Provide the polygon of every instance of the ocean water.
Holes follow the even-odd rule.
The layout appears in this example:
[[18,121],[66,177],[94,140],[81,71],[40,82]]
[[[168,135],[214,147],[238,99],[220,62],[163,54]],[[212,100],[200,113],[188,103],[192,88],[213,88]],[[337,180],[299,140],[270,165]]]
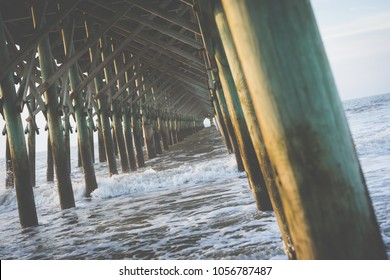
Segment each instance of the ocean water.
[[[76,149],[72,149],[72,179],[77,208],[60,211],[57,192],[54,183],[45,182],[45,153],[37,153],[37,186],[34,191],[40,226],[24,229],[20,228],[14,190],[10,190],[0,187],[0,259],[7,259],[285,259],[282,242],[274,215],[270,212],[259,212],[256,208],[244,173],[237,172],[235,158],[227,153],[220,136],[214,126],[203,130],[179,143],[157,158],[146,162],[146,167],[135,172],[108,177],[106,164],[96,163],[95,168],[99,186],[89,199],[83,197],[83,178],[81,169],[76,167]],[[387,251],[390,256],[390,94],[348,101],[344,103],[345,109],[372,199]],[[4,159],[0,159],[0,186],[4,185]]]

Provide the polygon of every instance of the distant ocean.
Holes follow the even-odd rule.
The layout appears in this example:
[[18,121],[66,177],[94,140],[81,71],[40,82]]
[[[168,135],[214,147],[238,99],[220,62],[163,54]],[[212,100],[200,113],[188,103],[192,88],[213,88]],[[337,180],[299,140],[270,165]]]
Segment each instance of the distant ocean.
[[[34,190],[40,226],[20,230],[15,192],[4,188],[4,159],[0,159],[0,259],[274,259],[285,258],[278,228],[273,214],[257,211],[244,173],[237,172],[235,158],[228,154],[216,129],[212,126],[186,139],[155,159],[147,161],[146,167],[130,174],[108,177],[106,164],[95,163],[95,168],[99,186],[90,199],[83,198],[83,178],[81,169],[77,167],[77,149],[72,149],[72,178],[77,208],[60,211],[57,192],[55,184],[45,182],[46,153],[37,153],[37,186]],[[389,257],[390,251],[390,94],[345,101],[344,106],[378,219]]]

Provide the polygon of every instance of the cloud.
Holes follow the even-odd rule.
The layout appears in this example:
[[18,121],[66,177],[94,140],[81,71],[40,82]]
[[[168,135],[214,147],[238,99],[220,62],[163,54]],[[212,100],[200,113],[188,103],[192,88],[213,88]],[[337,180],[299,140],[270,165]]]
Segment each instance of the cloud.
[[366,33],[385,30],[390,29],[390,12],[382,12],[359,17],[349,22],[340,25],[336,25],[326,28],[322,30],[324,40],[338,39],[340,38],[354,36]]

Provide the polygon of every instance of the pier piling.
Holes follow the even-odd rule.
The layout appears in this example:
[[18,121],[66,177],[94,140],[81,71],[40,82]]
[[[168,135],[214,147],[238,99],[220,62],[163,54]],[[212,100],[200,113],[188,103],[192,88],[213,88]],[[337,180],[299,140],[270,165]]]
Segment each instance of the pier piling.
[[245,0],[241,1],[221,0],[253,102],[264,140],[265,147],[274,171],[286,218],[298,259],[381,259],[386,257],[378,226],[343,110],[316,23],[312,9],[309,1],[267,1]]

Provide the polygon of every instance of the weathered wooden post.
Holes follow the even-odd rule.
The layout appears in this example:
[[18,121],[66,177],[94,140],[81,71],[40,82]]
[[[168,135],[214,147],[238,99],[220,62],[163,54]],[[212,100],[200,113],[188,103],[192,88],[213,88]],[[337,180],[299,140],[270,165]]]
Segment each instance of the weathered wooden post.
[[106,157],[104,141],[103,137],[101,121],[99,115],[96,120],[97,125],[98,139],[98,151],[99,161],[100,163],[105,162],[107,161]]
[[[28,154],[30,171],[31,183],[33,187],[36,185],[36,132],[39,129],[35,127],[35,117],[30,116],[28,122],[28,141],[27,146],[28,144]],[[36,103],[35,105],[35,100],[34,98],[30,100],[30,105],[33,111],[34,109],[35,111]]]
[[223,6],[248,85],[271,163],[275,170],[277,184],[291,235],[298,259],[386,259],[386,254],[374,212],[344,113],[309,1],[266,1],[244,0],[240,1],[222,0]]
[[64,136],[66,153],[68,166],[69,166],[69,170],[71,170],[71,153],[70,142],[70,138],[71,126],[69,120],[69,114],[66,112],[64,112],[64,118],[63,116],[64,122]]
[[114,155],[117,156],[118,156],[118,147],[116,135],[116,132],[113,125],[111,126],[112,132],[112,139],[114,146],[113,144],[114,150]]
[[136,149],[138,168],[145,167],[145,163],[144,158],[142,146],[141,123],[141,119],[138,102],[136,102],[132,104],[132,123],[134,140],[134,144]]
[[222,116],[226,125],[227,132],[230,139],[230,143],[232,144],[232,149],[235,155],[235,156],[237,163],[238,170],[241,172],[245,170],[241,154],[237,140],[237,138],[234,131],[233,126],[230,115],[228,110],[226,101],[221,87],[219,84],[215,90],[216,94],[214,95],[218,98],[218,102],[220,105],[220,109],[222,113]]
[[131,127],[131,113],[129,109],[129,105],[127,104],[125,105],[126,109],[123,110],[123,116],[122,114],[123,119],[124,129],[126,144],[127,151],[129,160],[130,168],[132,171],[136,171],[137,169],[136,159],[135,154],[132,136]]
[[[85,102],[83,93],[79,93],[74,96],[74,107],[77,126],[77,130],[79,153],[79,157],[81,160],[84,176],[85,184],[85,196],[89,197],[93,191],[97,188],[97,184],[95,172],[93,164],[92,153],[92,149],[90,139],[90,134],[87,123],[86,117],[84,113],[84,104]],[[74,20],[67,20],[63,22],[62,33],[62,37],[65,55],[70,57],[70,54],[75,52],[73,40],[73,36]],[[73,91],[78,87],[81,82],[78,69],[78,63],[74,63],[69,69],[69,74],[70,86]]]
[[95,130],[95,126],[93,120],[93,111],[91,107],[89,110],[88,108],[88,126],[89,136],[91,151],[92,162],[95,163],[95,157],[94,140],[94,136],[93,134]]
[[12,161],[10,147],[9,139],[6,133],[6,159],[5,157],[6,163],[6,176],[5,185],[7,189],[10,188],[14,188],[14,175]]
[[[98,99],[99,115],[99,119],[100,127],[104,142],[105,151],[106,159],[108,162],[109,175],[118,174],[116,159],[115,160],[113,142],[111,132],[111,127],[109,117],[110,113],[110,109],[108,105],[107,94],[101,94],[97,97]],[[103,82],[100,73],[94,79],[95,86],[96,92],[100,92],[103,87]],[[91,64],[96,60],[97,62],[101,61],[93,49],[89,50]],[[87,38],[91,37],[91,27],[89,21],[85,20],[85,29]],[[102,48],[102,43],[100,39],[100,43],[99,47]],[[100,52],[101,55],[101,49]]]
[[[134,141],[135,149],[136,147],[137,159],[138,167],[141,168],[141,167],[145,167],[145,163],[144,158],[142,146],[142,123],[141,125],[142,118],[140,112],[140,106],[139,101],[134,102],[133,100],[132,103],[132,122]],[[141,81],[142,83],[139,69],[140,68],[135,66],[135,67],[137,78],[135,81],[135,87],[137,88]],[[141,92],[137,92],[136,95],[139,96]]]
[[[120,105],[117,100],[112,100],[113,118],[113,130],[115,136],[118,153],[120,157],[121,167],[123,173],[128,173],[130,170],[126,148],[125,143],[123,132],[122,119],[122,111]],[[102,58],[103,62],[112,51],[112,43],[109,42],[107,38],[103,38],[103,50],[102,54],[103,54]],[[111,65],[107,65],[104,69],[106,84],[113,79],[113,73],[111,67]],[[112,85],[108,91],[108,95],[109,94],[113,95],[115,91],[115,85]],[[118,70],[116,66],[115,68]]]
[[285,251],[289,259],[296,259],[295,251],[288,228],[285,215],[277,188],[275,182],[273,171],[269,163],[269,159],[264,146],[263,139],[257,119],[255,115],[255,111],[241,66],[227,22],[220,1],[214,1],[213,9],[215,20],[232,75],[243,112],[243,113],[250,135],[262,172],[277,220],[284,244]]
[[46,180],[49,182],[53,182],[54,180],[54,167],[52,149],[51,145],[50,136],[48,132],[47,143],[47,163],[46,176]]
[[[142,100],[145,101],[140,104],[146,103],[147,105],[143,106],[142,109],[143,115],[142,113],[142,118],[143,130],[145,138],[145,143],[148,156],[148,159],[152,159],[156,157],[156,151],[154,135],[153,125],[151,117],[150,106],[150,99],[149,94],[143,94],[145,89],[144,88],[144,79],[142,76],[141,79],[142,83],[140,89],[140,94],[142,94]],[[138,67],[137,69],[139,73],[140,72]]]
[[[122,117],[124,129],[124,136],[125,136],[127,152],[130,166],[131,171],[136,171],[137,167],[135,153],[134,149],[131,125],[131,106],[126,102],[123,106]],[[128,84],[130,79],[131,69],[129,69],[129,70],[125,72],[125,83]],[[127,54],[123,53],[122,57],[123,61],[124,66],[125,65],[127,61],[126,55]],[[127,97],[131,94],[130,89],[131,87],[129,86],[126,92]]]
[[[20,223],[22,227],[34,226],[38,224],[33,192],[30,177],[30,173],[28,157],[21,117],[15,105],[17,98],[13,78],[13,74],[11,71],[4,79],[0,81],[0,96],[2,100],[2,109],[6,124],[7,134],[7,138],[9,142],[9,148],[13,166],[14,178],[18,207]],[[9,59],[9,54],[3,27],[4,22],[0,13],[0,65],[5,65]]]
[[[79,141],[78,143],[77,141],[78,145],[77,143],[78,155],[78,163],[77,167],[82,167],[82,162],[81,149]],[[77,131],[77,128],[76,129]]]
[[168,145],[169,140],[168,139],[169,137],[167,133],[166,122],[160,110],[158,110],[157,113],[157,125],[162,139],[164,150],[168,151],[169,149],[169,143]]
[[173,134],[173,140],[174,144],[177,144],[178,142],[178,127],[177,114],[175,113],[173,113],[172,121],[174,122],[172,122],[173,130],[172,128]]
[[[60,200],[60,204],[62,209],[70,208],[75,206],[73,191],[70,176],[70,171],[68,167],[65,147],[65,143],[63,135],[63,129],[60,116],[58,110],[58,96],[56,84],[54,84],[45,91],[45,97],[47,105],[47,113],[48,125],[53,156],[57,179],[58,189]],[[55,72],[49,37],[45,36],[39,43],[38,46],[39,60],[41,69],[42,81],[45,82]],[[38,29],[46,23],[44,14],[38,16],[35,5],[31,7],[34,27]]]
[[167,121],[167,130],[169,138],[169,145],[173,145],[174,144],[173,139],[172,127],[171,114],[168,112],[166,112],[167,118],[166,123]]
[[153,125],[149,115],[149,109],[144,107],[143,112],[143,127],[144,131],[146,148],[147,148],[148,159],[152,159],[156,157],[156,153],[154,137]]
[[228,153],[233,153],[232,145],[229,137],[225,122],[224,121],[220,107],[218,99],[215,95],[215,91],[212,90],[212,97],[213,107],[215,112],[215,116],[218,123],[219,130],[224,140]]
[[157,110],[154,108],[153,107],[151,114],[151,118],[154,136],[154,140],[155,144],[156,154],[162,154],[161,137],[161,131],[159,127],[158,121]]

